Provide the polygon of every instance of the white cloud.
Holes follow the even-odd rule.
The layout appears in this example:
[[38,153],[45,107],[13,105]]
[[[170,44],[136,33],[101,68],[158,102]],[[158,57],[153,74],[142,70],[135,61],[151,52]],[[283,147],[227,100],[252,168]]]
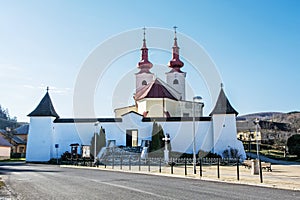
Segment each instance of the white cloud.
[[63,95],[70,94],[72,92],[72,88],[64,87],[59,87],[61,88],[53,86],[47,86],[43,84],[39,85],[41,86],[36,86],[25,84],[27,85],[23,85],[24,88],[29,89],[36,90],[40,90],[38,91],[45,90],[46,92],[47,87],[49,87],[49,90],[51,93]]

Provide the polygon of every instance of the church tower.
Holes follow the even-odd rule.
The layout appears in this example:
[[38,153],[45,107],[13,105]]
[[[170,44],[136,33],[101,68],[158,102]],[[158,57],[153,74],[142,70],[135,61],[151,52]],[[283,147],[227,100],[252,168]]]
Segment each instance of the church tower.
[[134,75],[136,75],[136,93],[144,86],[146,85],[154,80],[154,74],[150,72],[150,68],[151,69],[153,65],[148,59],[148,49],[146,45],[145,32],[146,28],[143,28],[144,32],[143,46],[142,46],[141,50],[142,54],[141,56],[141,60],[138,64],[138,69],[139,67],[140,71]]
[[180,60],[179,55],[179,48],[177,43],[176,26],[174,27],[175,33],[174,40],[174,44],[172,48],[173,49],[172,52],[173,56],[171,61],[170,61],[168,65],[171,69],[171,71],[166,73],[166,81],[168,85],[172,87],[178,92],[181,94],[181,100],[185,100],[185,84],[186,72],[182,72],[181,69],[184,65],[184,63]]
[[52,156],[53,148],[53,124],[54,119],[59,117],[54,108],[50,97],[48,91],[48,86],[47,91],[45,95],[40,102],[36,109],[27,115],[30,117],[30,122],[28,138],[27,144],[26,159],[27,162],[45,162],[49,161]]
[[228,149],[232,147],[229,145],[233,145],[234,147],[238,147],[239,154],[244,158],[246,157],[245,153],[244,152],[243,146],[236,140],[236,144],[232,142],[232,138],[237,138],[236,117],[239,113],[233,108],[228,99],[225,93],[223,88],[223,84],[221,84],[221,87],[219,95],[214,108],[210,114],[210,115],[212,119],[212,129],[213,133],[212,135],[213,143],[213,147],[212,152],[222,155],[223,151],[226,149]]

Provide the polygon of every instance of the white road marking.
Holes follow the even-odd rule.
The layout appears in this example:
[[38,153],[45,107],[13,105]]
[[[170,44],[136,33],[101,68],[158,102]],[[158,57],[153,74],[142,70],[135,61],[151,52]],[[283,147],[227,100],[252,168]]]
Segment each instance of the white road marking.
[[94,181],[102,184],[111,186],[120,188],[133,191],[141,193],[146,194],[157,197],[161,199],[175,199],[173,198],[169,198],[171,197],[164,196],[150,192],[149,192],[142,190],[126,186],[116,184],[105,182],[98,181],[96,180],[92,180]]

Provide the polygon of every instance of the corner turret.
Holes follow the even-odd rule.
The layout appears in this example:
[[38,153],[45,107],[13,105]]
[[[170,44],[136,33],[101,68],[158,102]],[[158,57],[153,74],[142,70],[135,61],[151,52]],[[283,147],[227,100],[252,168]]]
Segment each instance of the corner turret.
[[[236,117],[238,113],[232,106],[227,98],[223,89],[223,84],[221,84],[220,92],[214,108],[210,114],[212,118],[213,140],[213,147],[212,152],[222,155],[225,150],[229,150],[231,148],[238,150],[238,154],[240,158],[245,159],[246,157],[244,149],[242,142],[237,139]],[[236,140],[232,141],[233,138],[236,138]]]
[[59,118],[59,116],[56,112],[52,103],[49,93],[49,89],[47,86],[47,92],[38,105],[34,111],[27,115],[30,117],[30,123],[28,137],[26,155],[26,162],[47,162],[53,157],[52,153],[54,148],[52,144],[53,143],[54,131],[53,121],[57,118]]

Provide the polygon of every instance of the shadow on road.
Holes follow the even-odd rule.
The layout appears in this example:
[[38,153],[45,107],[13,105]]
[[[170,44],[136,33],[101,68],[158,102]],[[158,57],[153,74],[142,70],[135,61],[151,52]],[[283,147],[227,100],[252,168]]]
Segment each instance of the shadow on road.
[[[7,162],[5,163],[0,163],[0,175],[3,175],[8,174],[12,172],[56,172],[58,173],[60,171],[56,170],[46,170],[32,169],[26,169],[26,166],[30,166],[34,165],[38,166],[39,164],[33,164],[28,164],[24,162]],[[41,166],[44,164],[40,164],[41,165]]]

